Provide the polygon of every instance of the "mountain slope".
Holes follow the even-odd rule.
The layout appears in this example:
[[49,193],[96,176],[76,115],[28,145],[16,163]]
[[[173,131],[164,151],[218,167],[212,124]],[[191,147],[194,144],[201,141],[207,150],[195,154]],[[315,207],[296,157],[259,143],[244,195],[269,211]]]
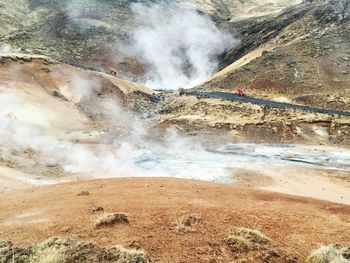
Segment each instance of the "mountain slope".
[[[144,72],[143,68],[137,60],[131,58],[121,61],[121,55],[117,47],[128,39],[128,35],[137,24],[130,5],[136,2],[148,2],[146,1],[129,1],[125,0],[111,1],[76,0],[72,1],[47,0],[43,1],[25,0],[15,0],[11,2],[0,0],[0,21],[2,26],[0,30],[0,44],[9,44],[15,49],[27,49],[32,53],[46,55],[65,63],[104,71],[108,73],[114,71],[126,77],[137,77],[142,76]],[[280,11],[284,7],[301,2],[297,0],[292,1],[276,0],[255,1],[199,0],[181,0],[180,3],[194,3],[197,8],[213,17],[221,27],[225,28],[228,20],[235,20],[239,18],[260,16]]]
[[[228,18],[231,20],[236,21],[264,16],[271,15],[281,12],[284,8],[292,6],[298,4],[302,3],[302,0],[245,0],[241,1],[237,0],[231,1],[233,0],[188,0],[193,3],[200,9],[207,12],[212,14],[217,15],[223,18]],[[182,0],[182,2],[186,2],[186,0]]]
[[234,90],[238,87],[245,87],[251,95],[273,98],[285,97],[287,100],[302,104],[344,110],[350,110],[350,91],[349,87],[350,79],[350,52],[350,44],[349,16],[350,12],[348,6],[350,1],[344,0],[334,4],[327,2],[307,4],[298,8],[286,11],[275,19],[266,18],[260,23],[248,24],[246,28],[247,36],[243,38],[240,46],[229,51],[223,59],[221,66],[223,70],[215,75],[202,86],[206,89],[215,89]]

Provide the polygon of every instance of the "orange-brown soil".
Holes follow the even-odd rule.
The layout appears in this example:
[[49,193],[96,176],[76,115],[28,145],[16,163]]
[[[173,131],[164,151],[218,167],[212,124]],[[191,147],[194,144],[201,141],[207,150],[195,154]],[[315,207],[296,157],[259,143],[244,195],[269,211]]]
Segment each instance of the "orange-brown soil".
[[[24,189],[20,191],[16,190],[8,190],[0,193],[0,239],[12,240],[16,246],[33,244],[54,236],[65,236],[78,240],[92,241],[102,246],[109,246],[119,244],[126,246],[136,244],[149,253],[154,262],[241,262],[237,259],[246,259],[250,262],[263,262],[264,255],[274,250],[280,255],[267,262],[288,262],[287,258],[297,257],[292,262],[302,262],[311,250],[323,244],[337,243],[348,244],[350,240],[350,206],[311,199],[280,194],[259,190],[221,185],[198,181],[163,178],[126,178],[122,179],[93,180]],[[245,227],[259,230],[272,239],[271,243],[261,249],[246,253],[237,254],[229,250],[225,243],[225,239],[236,227]],[[103,206],[105,212],[126,212],[131,223],[96,229],[93,224],[97,216],[89,211],[91,205]],[[184,233],[174,231],[171,226],[180,216],[190,213],[199,213],[201,217],[199,223],[194,226],[195,231]],[[83,191],[88,191],[90,195],[77,195]]]

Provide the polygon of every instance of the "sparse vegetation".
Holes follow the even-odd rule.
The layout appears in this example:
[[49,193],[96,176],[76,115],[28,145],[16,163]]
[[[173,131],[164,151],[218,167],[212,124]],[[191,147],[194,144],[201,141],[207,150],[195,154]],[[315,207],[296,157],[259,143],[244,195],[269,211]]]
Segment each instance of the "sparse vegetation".
[[140,250],[125,248],[121,246],[116,246],[118,247],[114,247],[113,249],[119,257],[115,262],[120,263],[145,263],[149,262],[149,259],[147,255],[144,251]]
[[259,247],[259,245],[263,245],[266,244],[272,240],[259,231],[254,229],[244,228],[237,228],[234,232],[234,233],[228,236],[226,240],[226,243],[229,248],[234,252],[244,253],[255,249]]
[[81,191],[81,192],[76,195],[79,196],[86,196],[90,195],[90,192],[88,191]]
[[63,238],[52,238],[38,245],[21,248],[15,247],[9,242],[0,242],[0,262],[5,263],[59,263],[100,262],[129,263],[146,263],[150,262],[148,254],[141,250],[128,249],[121,246],[117,246],[110,248],[101,248],[92,243],[79,242],[75,242],[69,239]]
[[306,263],[349,263],[350,261],[350,245],[349,247],[345,247],[341,245],[337,244],[327,246],[323,246],[316,250],[312,251],[308,258],[307,257]]
[[39,248],[29,259],[29,263],[64,263],[66,259],[65,254],[64,256],[64,251],[58,249],[54,247],[47,247],[45,248]]
[[96,229],[97,228],[98,228],[106,226],[111,226],[115,224],[128,224],[129,222],[127,215],[123,213],[116,213],[110,214],[106,213],[102,213],[97,216],[94,224]]
[[252,241],[252,242],[260,244],[265,244],[272,240],[259,231],[254,229],[244,228],[237,228],[235,232],[236,235],[240,236]]
[[177,232],[185,232],[183,233],[189,232],[193,232],[197,230],[194,227],[194,225],[198,223],[201,218],[201,215],[197,213],[189,213],[191,214],[186,214],[179,217],[178,217],[172,225],[172,229]]
[[253,249],[253,245],[250,241],[243,237],[234,235],[231,235],[227,238],[226,243],[233,252],[237,252],[242,253],[247,252]]

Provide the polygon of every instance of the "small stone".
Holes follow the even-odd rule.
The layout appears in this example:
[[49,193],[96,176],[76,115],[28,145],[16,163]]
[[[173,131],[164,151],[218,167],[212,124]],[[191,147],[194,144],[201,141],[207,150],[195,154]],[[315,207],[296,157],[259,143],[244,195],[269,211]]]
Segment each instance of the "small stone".
[[50,168],[58,166],[57,165],[57,163],[53,160],[49,160],[48,162],[47,160],[46,167]]
[[289,58],[288,60],[287,58],[287,62],[286,62],[288,66],[292,67],[297,63],[295,61]]
[[54,91],[53,94],[53,96],[57,97],[65,101],[69,101],[68,100],[64,95],[57,91]]

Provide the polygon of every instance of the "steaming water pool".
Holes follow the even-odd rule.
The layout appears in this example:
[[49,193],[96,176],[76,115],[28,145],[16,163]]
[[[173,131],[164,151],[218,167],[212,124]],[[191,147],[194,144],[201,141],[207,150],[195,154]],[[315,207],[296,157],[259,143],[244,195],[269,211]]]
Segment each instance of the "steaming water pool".
[[350,150],[327,147],[313,147],[298,145],[243,144],[229,144],[214,150],[210,150],[196,149],[180,151],[177,149],[154,149],[150,150],[140,149],[133,152],[133,159],[136,166],[142,170],[149,171],[156,175],[176,177],[182,178],[197,179],[222,183],[234,183],[234,171],[238,169],[263,169],[268,170],[269,166],[291,166],[350,172]]

